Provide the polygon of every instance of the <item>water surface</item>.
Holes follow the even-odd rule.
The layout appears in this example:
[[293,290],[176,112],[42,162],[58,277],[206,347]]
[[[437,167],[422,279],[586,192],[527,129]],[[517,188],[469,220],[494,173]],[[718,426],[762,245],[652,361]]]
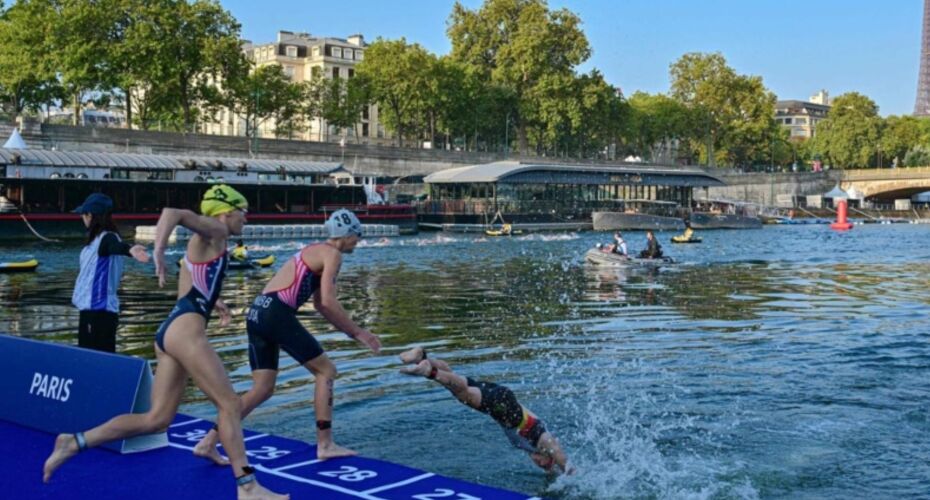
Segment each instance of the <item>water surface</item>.
[[[299,314],[339,368],[335,417],[336,440],[363,453],[468,480],[555,498],[893,498],[925,496],[930,489],[930,408],[930,323],[927,319],[930,226],[862,226],[840,235],[823,226],[767,227],[758,230],[701,232],[704,244],[675,246],[667,241],[671,233],[659,234],[665,250],[681,264],[659,270],[600,269],[582,262],[583,251],[607,235],[594,233],[553,233],[504,238],[429,233],[386,240],[366,240],[346,261],[339,281],[341,302],[357,321],[382,337],[385,349],[375,356],[331,327],[308,307]],[[553,481],[537,470],[522,452],[513,449],[490,418],[459,404],[435,382],[398,375],[397,352],[421,344],[464,375],[509,385],[562,442],[580,473]],[[43,262],[37,274],[0,275],[0,331],[56,342],[76,343],[77,313],[69,303],[80,249],[76,244],[0,247],[0,261],[33,254]],[[158,290],[151,266],[129,263],[121,292],[123,311],[118,344],[121,352],[152,359],[154,331],[174,304],[174,283]],[[246,420],[249,428],[310,441],[315,439],[311,376],[283,353],[277,393]],[[209,335],[240,392],[250,387],[243,316],[238,314],[227,329],[211,323]],[[270,269],[230,275],[223,292],[227,303],[240,314],[272,274]],[[181,411],[212,419],[215,413],[200,391],[191,386]],[[300,242],[266,241],[252,246],[253,253],[274,252],[281,263],[300,247]],[[634,249],[644,245],[643,233],[628,233],[626,239]]]

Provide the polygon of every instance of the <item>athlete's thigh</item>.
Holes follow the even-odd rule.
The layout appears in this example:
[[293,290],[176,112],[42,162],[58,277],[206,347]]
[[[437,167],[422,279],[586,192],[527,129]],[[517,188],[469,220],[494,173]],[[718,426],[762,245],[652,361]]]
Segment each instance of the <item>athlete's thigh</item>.
[[187,372],[180,363],[168,354],[156,349],[156,354],[158,362],[154,378],[151,395],[151,412],[165,412],[176,413],[186,386]]
[[202,317],[200,323],[196,321],[196,314],[186,314],[176,319],[165,336],[165,344],[169,354],[178,361],[191,377],[196,385],[215,403],[220,399],[235,394],[222,362],[210,344],[204,331]]

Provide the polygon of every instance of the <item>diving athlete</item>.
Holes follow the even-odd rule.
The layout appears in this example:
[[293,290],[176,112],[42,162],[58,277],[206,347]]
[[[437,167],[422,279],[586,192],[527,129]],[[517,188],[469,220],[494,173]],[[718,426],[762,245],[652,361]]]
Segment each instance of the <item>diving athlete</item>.
[[409,375],[419,375],[434,380],[447,389],[462,403],[492,417],[501,427],[513,446],[527,452],[534,463],[548,472],[562,472],[570,474],[575,471],[567,462],[567,458],[556,438],[547,431],[543,423],[537,416],[520,404],[511,390],[503,386],[488,382],[463,377],[453,372],[447,362],[433,358],[428,358],[425,350],[421,347],[415,347],[400,354],[401,361],[408,364],[400,372]]

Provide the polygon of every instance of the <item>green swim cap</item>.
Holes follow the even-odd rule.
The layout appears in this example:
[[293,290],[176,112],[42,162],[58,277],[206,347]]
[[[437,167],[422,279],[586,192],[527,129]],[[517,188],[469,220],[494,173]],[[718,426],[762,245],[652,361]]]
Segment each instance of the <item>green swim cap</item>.
[[206,216],[215,216],[235,210],[248,210],[248,203],[243,195],[231,187],[225,184],[220,184],[212,187],[205,192],[200,208],[202,214]]

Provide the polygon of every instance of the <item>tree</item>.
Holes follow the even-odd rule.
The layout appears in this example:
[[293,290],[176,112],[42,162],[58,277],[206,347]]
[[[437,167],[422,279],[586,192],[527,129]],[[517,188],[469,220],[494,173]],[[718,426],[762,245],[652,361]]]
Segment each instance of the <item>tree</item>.
[[[526,152],[528,148],[527,136],[530,116],[537,111],[535,107],[544,91],[539,87],[552,88],[565,82],[564,77],[573,74],[574,67],[586,60],[591,52],[588,42],[580,27],[581,21],[576,15],[566,9],[550,11],[543,0],[487,0],[478,10],[469,10],[457,1],[449,20],[448,36],[452,43],[452,58],[464,64],[489,84],[501,89],[512,97],[511,108],[506,110],[516,125],[521,151]],[[546,125],[548,135],[557,125]]]
[[692,115],[694,128],[691,135],[701,138],[692,140],[692,146],[701,151],[706,163],[712,166],[720,162],[733,166],[746,166],[761,157],[763,151],[769,150],[778,133],[777,125],[774,121],[775,96],[765,88],[760,77],[739,75],[727,65],[725,58],[720,54],[688,53],[671,65],[672,96],[685,106]]
[[156,94],[150,103],[155,106],[149,112],[153,118],[158,117],[174,123],[180,130],[191,131],[196,122],[198,108],[209,108],[221,103],[225,95],[217,88],[217,82],[239,79],[248,67],[244,65],[239,38],[240,24],[214,0],[153,0],[144,2],[145,8],[141,12],[142,22],[135,23],[130,44],[125,51],[147,59],[141,63],[151,67],[137,75],[139,87]]
[[38,111],[40,107],[60,95],[60,89],[54,72],[43,49],[45,44],[44,31],[35,28],[46,23],[50,12],[46,5],[36,2],[26,2],[20,1],[5,11],[0,18],[0,94],[3,108],[13,121],[25,110]]
[[360,122],[362,110],[369,105],[369,89],[363,77],[356,76],[349,79],[335,78],[326,80],[323,86],[321,109],[321,115],[328,125],[332,125],[341,130],[352,127],[357,143],[359,134],[355,127]]
[[624,132],[630,146],[630,152],[648,161],[656,161],[659,153],[666,142],[674,139],[687,140],[694,129],[688,109],[678,101],[664,94],[651,95],[643,92],[635,92],[628,101],[630,111]]
[[877,157],[881,147],[881,120],[878,116],[878,106],[869,98],[854,91],[834,98],[828,117],[817,124],[817,135],[813,139],[817,151],[825,156],[835,167],[854,168],[865,168],[877,164]]
[[897,162],[902,164],[908,151],[917,146],[922,144],[922,133],[919,119],[912,116],[889,116],[884,120],[882,128],[881,147],[883,156],[887,158],[889,163]]
[[56,72],[65,94],[71,98],[74,111],[73,124],[78,125],[83,104],[89,99],[99,99],[115,86],[117,73],[112,65],[109,48],[116,26],[119,4],[118,0],[101,0],[90,2],[83,0],[34,0],[36,4],[47,6],[46,32],[43,47],[47,52],[50,63]]
[[356,66],[356,77],[364,78],[372,101],[379,105],[379,116],[385,127],[392,131],[398,139],[399,146],[403,146],[405,135],[410,129],[416,131],[419,114],[423,107],[422,96],[426,87],[430,86],[429,75],[432,56],[418,44],[408,44],[405,39],[393,40],[378,39],[366,49],[364,60]]
[[[275,118],[276,134],[287,135],[298,126],[296,122],[300,119],[300,108],[302,97],[300,86],[292,82],[280,65],[275,64],[258,67],[245,77],[226,81],[224,102],[231,112],[246,120],[246,136],[251,139],[256,137],[259,127],[270,119]],[[250,139],[249,144],[251,154],[252,143]]]

